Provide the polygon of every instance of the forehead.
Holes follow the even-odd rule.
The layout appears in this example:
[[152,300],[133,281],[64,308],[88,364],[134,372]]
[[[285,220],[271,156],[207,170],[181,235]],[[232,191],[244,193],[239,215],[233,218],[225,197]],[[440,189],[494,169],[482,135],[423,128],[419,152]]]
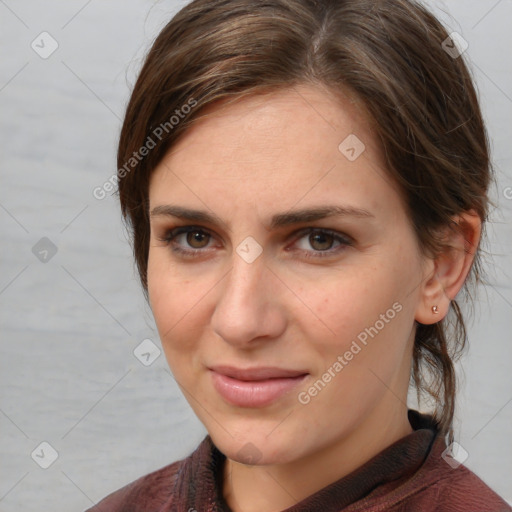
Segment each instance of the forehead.
[[199,206],[201,200],[235,191],[252,201],[257,193],[259,204],[280,202],[281,207],[326,194],[351,194],[352,199],[371,201],[376,194],[385,197],[396,193],[396,188],[385,170],[378,145],[367,115],[358,103],[349,96],[335,97],[323,88],[310,86],[299,86],[263,95],[249,96],[232,103],[225,102],[208,106],[197,121],[169,152],[153,172],[150,185],[150,203],[154,205],[169,198],[169,194],[177,198],[187,197]]

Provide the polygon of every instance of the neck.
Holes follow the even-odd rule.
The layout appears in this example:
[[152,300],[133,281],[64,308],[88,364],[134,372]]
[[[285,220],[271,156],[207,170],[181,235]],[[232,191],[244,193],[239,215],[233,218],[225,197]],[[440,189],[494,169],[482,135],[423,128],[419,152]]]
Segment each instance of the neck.
[[399,402],[395,408],[387,408],[384,415],[381,410],[375,411],[360,424],[349,434],[340,439],[333,445],[307,456],[289,463],[260,466],[250,466],[239,463],[230,459],[226,459],[224,468],[223,489],[224,498],[233,512],[277,512],[290,507],[354,471],[380,452],[395,442],[413,432],[408,420],[406,407]]

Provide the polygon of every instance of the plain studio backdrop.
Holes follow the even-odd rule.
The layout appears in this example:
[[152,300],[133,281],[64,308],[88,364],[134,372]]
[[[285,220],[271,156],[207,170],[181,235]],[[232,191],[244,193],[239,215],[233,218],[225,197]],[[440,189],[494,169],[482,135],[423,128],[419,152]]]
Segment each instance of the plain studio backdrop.
[[[0,373],[0,512],[82,511],[107,494],[138,477],[188,455],[207,434],[188,405],[168,369],[150,311],[143,299],[115,195],[99,201],[92,193],[116,172],[115,152],[123,111],[144,55],[157,33],[183,4],[173,1],[71,0],[66,1],[0,0],[1,67],[0,71],[1,259],[0,290],[1,340]],[[456,439],[468,454],[465,464],[508,501],[512,502],[512,390],[510,372],[512,357],[512,255],[512,143],[512,80],[510,59],[512,6],[511,0],[450,1],[429,4],[453,32],[458,31],[469,44],[466,51],[479,91],[491,139],[498,184],[492,191],[496,207],[489,230],[488,284],[480,288],[475,316],[469,332],[469,351],[458,367],[461,380],[456,421]]]

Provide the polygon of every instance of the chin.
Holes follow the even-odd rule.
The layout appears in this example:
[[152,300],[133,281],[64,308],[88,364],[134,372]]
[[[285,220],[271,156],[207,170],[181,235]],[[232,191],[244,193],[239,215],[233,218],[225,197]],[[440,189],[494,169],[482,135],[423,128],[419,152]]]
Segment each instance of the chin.
[[214,444],[227,458],[240,463],[250,465],[262,465],[285,464],[296,459],[300,454],[296,453],[297,443],[286,443],[281,436],[272,434],[270,437],[267,431],[255,432],[255,428],[244,432],[239,431],[237,436],[232,437],[225,431],[219,432],[217,428],[214,432],[209,432]]

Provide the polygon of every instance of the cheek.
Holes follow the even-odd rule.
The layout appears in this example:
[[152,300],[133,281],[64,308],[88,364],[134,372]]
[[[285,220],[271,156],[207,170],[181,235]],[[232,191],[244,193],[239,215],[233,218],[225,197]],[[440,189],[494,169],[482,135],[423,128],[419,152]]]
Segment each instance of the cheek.
[[184,326],[189,325],[194,306],[198,302],[197,291],[197,284],[177,274],[175,270],[170,266],[162,251],[157,250],[156,254],[150,250],[148,262],[148,295],[151,308],[163,346],[166,351],[176,345],[176,340],[180,339],[180,347],[185,348],[187,344],[187,339],[183,337]]
[[[394,283],[388,281],[385,276],[380,276],[374,272],[366,279],[362,273],[351,272],[350,275],[342,276],[336,279],[330,279],[321,286],[322,293],[318,295],[318,282],[314,283],[310,294],[311,302],[316,305],[315,309],[318,319],[331,329],[331,336],[347,338],[354,337],[359,332],[379,319],[379,315],[386,312],[398,298],[398,292]],[[304,291],[306,303],[308,293]]]
[[[350,350],[358,353],[357,360],[366,364],[381,358],[383,363],[389,360],[390,354],[396,354],[399,358],[408,340],[413,323],[413,312],[409,303],[413,300],[414,294],[410,294],[413,272],[405,262],[381,259],[380,264],[360,270],[353,268],[345,274],[339,274],[333,279],[326,279],[324,283],[317,282],[311,285],[309,299],[312,303],[318,320],[313,323],[304,318],[302,326],[315,341],[315,349],[325,357],[333,359],[333,355],[341,355]],[[308,300],[308,288],[303,290],[304,303]]]

